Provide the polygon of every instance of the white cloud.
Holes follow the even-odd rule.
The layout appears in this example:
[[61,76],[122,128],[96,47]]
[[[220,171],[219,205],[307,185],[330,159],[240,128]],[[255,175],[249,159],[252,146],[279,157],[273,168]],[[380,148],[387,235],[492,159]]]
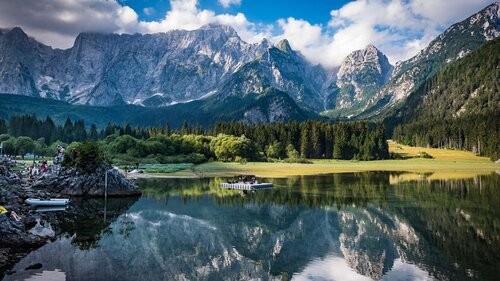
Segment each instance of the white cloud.
[[[337,67],[346,55],[371,43],[381,49],[392,62],[410,57],[423,48],[444,29],[450,25],[465,18],[489,4],[492,0],[443,0],[439,1],[421,0],[353,0],[339,9],[330,12],[331,18],[329,22],[324,24],[312,24],[306,20],[293,18],[279,19],[273,24],[251,23],[243,13],[230,14],[226,13],[218,14],[211,10],[200,8],[198,0],[170,0],[171,8],[160,21],[140,21],[136,12],[122,1],[110,0],[23,0],[21,5],[18,1],[0,0],[0,27],[21,26],[29,35],[46,44],[61,48],[71,47],[78,33],[86,31],[128,33],[152,33],[180,29],[193,30],[210,23],[218,23],[232,26],[243,40],[252,43],[260,41],[265,37],[270,39],[275,43],[284,38],[288,39],[292,47],[300,51],[313,63],[319,63],[327,67]],[[241,4],[241,0],[218,0],[223,7]],[[142,11],[146,14],[155,12],[146,8]]]
[[143,13],[147,15],[151,15],[154,14],[155,11],[154,8],[150,7],[147,7],[143,9]]
[[351,52],[365,47],[369,44],[373,44],[383,51],[393,63],[399,60],[408,59],[417,53],[448,26],[465,18],[489,4],[492,0],[443,0],[439,1],[419,0],[356,0],[348,3],[339,9],[331,11],[331,18],[326,26],[318,25],[312,25],[306,21],[293,18],[277,21],[283,33],[274,38],[288,37],[292,47],[298,49],[310,60],[315,63],[319,63],[327,67],[334,67],[339,65],[345,57]]
[[171,30],[178,29],[192,30],[199,28],[204,25],[212,23],[217,23],[232,26],[238,33],[241,38],[248,42],[252,43],[257,42],[270,35],[268,28],[249,22],[244,13],[238,13],[234,15],[230,14],[221,14],[217,15],[214,11],[198,8],[198,0],[171,0],[171,10],[167,12],[164,18],[160,21],[144,22],[138,22],[139,27],[138,30],[145,33],[164,32]]
[[227,8],[232,5],[238,6],[241,5],[241,0],[219,0],[219,3],[225,8]]

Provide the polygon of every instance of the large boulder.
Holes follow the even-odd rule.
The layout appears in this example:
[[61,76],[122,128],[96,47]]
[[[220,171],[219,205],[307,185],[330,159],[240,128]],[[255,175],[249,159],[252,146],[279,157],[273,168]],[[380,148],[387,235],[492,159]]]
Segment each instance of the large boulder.
[[25,231],[25,226],[20,222],[16,222],[9,218],[4,214],[0,214],[0,245],[5,246],[25,247],[29,247],[34,245],[38,245],[44,241],[44,240]]
[[74,167],[66,167],[55,165],[36,180],[33,185],[33,189],[40,189],[55,194],[75,196],[81,196],[100,197],[104,196],[106,191],[105,184],[105,175],[107,170],[107,196],[129,196],[142,194],[136,183],[127,178],[107,163],[104,163],[96,169],[94,173],[86,173]]

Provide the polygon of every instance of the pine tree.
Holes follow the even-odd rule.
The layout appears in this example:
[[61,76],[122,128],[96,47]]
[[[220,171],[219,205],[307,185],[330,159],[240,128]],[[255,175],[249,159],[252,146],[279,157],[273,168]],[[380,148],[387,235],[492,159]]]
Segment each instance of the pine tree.
[[95,124],[92,124],[90,130],[89,135],[89,139],[96,141],[98,139],[98,135],[97,128]]
[[301,129],[300,149],[301,157],[306,158],[310,158],[311,156],[311,152],[312,146],[311,148],[310,134],[309,127],[307,123],[304,123]]
[[66,120],[64,125],[62,129],[62,140],[67,143],[69,143],[73,141],[74,140],[73,133],[73,124],[69,117]]

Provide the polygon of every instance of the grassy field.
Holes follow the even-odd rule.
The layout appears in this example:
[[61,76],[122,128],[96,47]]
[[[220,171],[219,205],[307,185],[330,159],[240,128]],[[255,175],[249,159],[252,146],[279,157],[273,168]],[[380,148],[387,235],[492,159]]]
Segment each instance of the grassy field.
[[[300,175],[368,171],[405,171],[414,173],[405,175],[408,179],[417,178],[426,173],[426,179],[438,179],[465,178],[483,174],[489,174],[500,169],[500,165],[493,162],[485,157],[479,157],[470,152],[451,150],[411,147],[389,142],[390,152],[398,154],[409,159],[395,160],[361,161],[337,160],[314,160],[312,164],[295,164],[281,163],[251,162],[244,165],[236,163],[211,162],[198,165],[190,169],[168,174],[168,176],[230,176],[238,174],[254,174],[260,177],[282,177],[292,175]],[[419,152],[425,152],[431,155],[434,159],[415,158]],[[404,180],[404,178],[393,180]]]
[[[221,176],[231,176],[239,174],[254,174],[260,177],[281,177],[293,175],[305,175],[331,173],[371,171],[401,171],[412,172],[391,178],[393,182],[405,180],[421,179],[424,174],[426,179],[441,179],[464,178],[500,171],[500,164],[496,164],[486,157],[479,157],[470,152],[441,149],[431,149],[419,147],[413,147],[402,145],[389,141],[389,151],[406,159],[390,160],[366,161],[334,160],[314,160],[312,164],[300,164],[257,162],[251,162],[244,165],[236,163],[210,162],[198,165],[188,164],[141,164],[141,169],[146,173],[129,175],[133,177],[198,177]],[[433,157],[433,159],[416,158],[420,152],[425,152]],[[32,164],[32,160],[23,160],[26,165]]]

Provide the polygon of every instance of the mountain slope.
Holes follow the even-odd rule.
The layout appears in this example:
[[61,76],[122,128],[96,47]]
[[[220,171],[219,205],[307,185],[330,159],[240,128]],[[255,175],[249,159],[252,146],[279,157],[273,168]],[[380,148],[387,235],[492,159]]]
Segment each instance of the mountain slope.
[[[308,62],[302,55],[291,48],[287,40],[283,40],[274,46],[265,39],[258,44],[249,44],[241,40],[232,27],[217,25],[208,25],[195,31],[176,30],[165,33],[149,34],[121,34],[81,33],[76,39],[73,47],[66,50],[53,49],[30,38],[19,28],[0,31],[0,85],[0,92],[60,100],[75,104],[110,106],[132,104],[154,107],[168,106],[204,98],[217,94],[223,96],[261,93],[270,86],[285,92],[302,107],[319,112],[330,108],[340,102],[328,100],[337,98],[338,87],[335,83],[331,84],[328,77],[336,77],[337,70],[328,70]],[[363,87],[379,86],[381,78],[365,75],[373,62],[369,60],[370,54],[363,54],[349,59],[352,66],[343,70],[340,82],[353,84],[357,98],[366,99]],[[385,56],[375,49],[375,57],[379,56],[386,60]],[[380,66],[375,66],[374,71],[381,71]]]
[[478,13],[459,23],[453,25],[435,39],[423,50],[418,55],[407,61],[397,64],[395,68],[391,79],[386,86],[375,95],[370,101],[366,111],[359,115],[358,118],[382,118],[387,115],[396,107],[400,106],[409,95],[430,77],[446,65],[463,57],[482,46],[486,42],[492,40],[500,35],[500,1],[490,5]]
[[[76,104],[99,106],[123,106],[129,104],[148,107],[162,107],[177,106],[171,112],[194,109],[194,105],[203,106],[204,114],[213,116],[230,112],[224,106],[238,112],[229,115],[250,122],[280,120],[279,114],[273,114],[269,108],[262,107],[262,100],[273,98],[274,105],[272,111],[282,113],[293,110],[282,118],[304,116],[304,112],[312,111],[332,117],[353,117],[359,119],[382,119],[393,114],[402,107],[417,107],[416,102],[409,99],[426,81],[444,67],[466,56],[500,35],[500,2],[496,2],[469,18],[452,26],[430,43],[428,47],[410,60],[391,66],[385,55],[371,45],[350,54],[338,69],[326,69],[310,63],[298,52],[294,51],[285,39],[274,46],[265,39],[256,45],[243,42],[232,27],[220,25],[208,25],[193,31],[178,30],[154,34],[112,34],[82,33],[76,39],[73,47],[66,50],[53,49],[30,38],[19,28],[0,30],[0,93],[46,98]],[[253,105],[258,105],[259,114],[239,114]],[[213,117],[193,117],[188,114],[186,118],[205,121]],[[289,99],[283,97],[282,93],[288,94]]]
[[269,48],[255,60],[243,66],[224,83],[219,91],[221,94],[219,98],[224,98],[230,96],[253,93],[256,94],[263,93],[269,86],[285,92],[302,107],[317,111],[322,111],[324,107],[321,89],[322,85],[326,79],[326,71],[318,66],[313,66],[306,61],[304,57],[292,50],[287,40],[283,40],[275,46]]
[[101,105],[114,105],[128,103],[139,103],[156,94],[162,94],[168,103],[182,102],[199,98],[216,89],[220,82],[232,74],[237,68],[254,59],[268,48],[267,41],[257,44],[248,44],[241,40],[232,27],[217,25],[209,25],[193,31],[174,30],[168,33],[123,35],[111,34],[83,33],[78,36],[73,47],[62,51],[45,46],[28,37],[19,27],[0,33],[0,77],[5,78],[0,81],[0,92],[50,98],[78,104]]
[[109,122],[120,124],[129,123],[133,126],[137,125],[146,126],[164,126],[168,121],[173,128],[180,128],[184,121],[206,127],[211,127],[218,121],[240,121],[252,123],[261,122],[265,123],[272,122],[285,122],[289,120],[304,120],[312,118],[319,118],[314,113],[302,110],[286,93],[270,88],[260,95],[253,94],[243,97],[234,97],[217,103],[214,97],[187,103],[182,103],[167,107],[155,108],[131,105],[121,105],[110,107],[101,107],[69,104],[65,102],[33,97],[0,94],[0,118],[8,119],[11,115],[34,114],[40,117],[51,116],[58,124],[63,124],[67,117],[73,120],[83,119],[87,125],[95,124],[102,129]]
[[354,51],[344,59],[329,88],[333,90],[330,94],[328,98],[329,103],[327,107],[333,109],[328,111],[328,115],[348,114],[350,115],[360,113],[360,110],[365,107],[370,98],[387,82],[391,74],[393,67],[389,62],[386,56],[382,53],[374,46],[370,44],[364,49]]
[[487,43],[469,55],[449,65],[429,79],[410,95],[403,106],[395,111],[390,120],[395,123],[426,119],[450,119],[459,117],[463,115],[476,114],[488,112],[500,111],[500,37]]

